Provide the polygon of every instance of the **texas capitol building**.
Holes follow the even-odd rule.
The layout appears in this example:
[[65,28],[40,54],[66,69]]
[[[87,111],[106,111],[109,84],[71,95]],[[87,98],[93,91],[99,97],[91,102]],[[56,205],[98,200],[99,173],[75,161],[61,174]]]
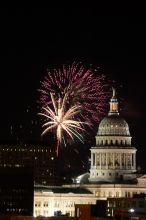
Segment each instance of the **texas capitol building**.
[[64,214],[68,213],[70,216],[74,216],[75,212],[74,204],[96,204],[96,200],[105,200],[109,197],[119,198],[120,197],[133,197],[134,194],[146,193],[146,175],[138,175],[136,169],[136,153],[137,149],[131,145],[131,137],[128,124],[120,115],[118,109],[118,102],[114,88],[113,90],[113,94],[110,100],[110,109],[108,115],[100,122],[98,130],[96,137],[96,146],[91,148],[91,162],[90,169],[89,173],[85,173],[81,175],[74,179],[72,184],[68,185],[56,186],[49,186],[35,185],[34,198],[34,216],[40,216],[38,215],[49,216],[53,216],[55,212],[60,211]]

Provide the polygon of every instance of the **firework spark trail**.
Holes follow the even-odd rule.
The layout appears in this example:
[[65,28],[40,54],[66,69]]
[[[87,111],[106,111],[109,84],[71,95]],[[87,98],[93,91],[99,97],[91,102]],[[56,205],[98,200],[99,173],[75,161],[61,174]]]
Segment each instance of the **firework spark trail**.
[[74,120],[74,116],[75,116],[80,112],[81,106],[79,105],[75,105],[71,107],[66,111],[65,108],[66,101],[65,103],[65,101],[67,97],[66,94],[63,99],[59,98],[60,99],[56,101],[52,93],[51,95],[50,93],[54,111],[48,106],[47,107],[43,107],[43,110],[44,112],[38,114],[46,118],[46,122],[44,123],[42,127],[45,128],[42,134],[43,135],[44,135],[51,130],[56,130],[57,144],[57,157],[58,155],[59,147],[62,141],[63,137],[63,131],[65,131],[73,140],[75,136],[76,137],[81,141],[83,141],[83,138],[80,132],[84,130],[83,125],[86,123],[76,120]]
[[54,95],[56,99],[62,98],[66,95],[66,108],[68,109],[72,106],[77,105],[82,105],[82,110],[80,113],[80,118],[78,114],[76,117],[83,119],[89,123],[91,127],[94,127],[96,121],[98,123],[105,114],[105,107],[108,102],[109,95],[107,91],[107,85],[105,82],[105,76],[96,74],[90,69],[85,69],[84,66],[78,63],[74,63],[71,65],[66,66],[64,65],[62,69],[50,71],[48,69],[45,79],[41,83],[41,87],[39,91],[40,93],[40,102],[41,106],[45,107],[51,105],[52,99],[50,102],[50,91]]

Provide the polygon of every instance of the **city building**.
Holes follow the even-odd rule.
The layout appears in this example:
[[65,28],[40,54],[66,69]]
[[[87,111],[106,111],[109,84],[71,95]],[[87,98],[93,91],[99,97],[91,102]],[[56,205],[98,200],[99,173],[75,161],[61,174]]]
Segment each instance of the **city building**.
[[112,97],[110,101],[110,109],[108,115],[100,122],[98,130],[96,137],[96,146],[91,147],[91,163],[89,173],[88,172],[74,178],[73,179],[73,183],[68,185],[63,185],[59,187],[55,186],[47,186],[35,185],[34,196],[34,216],[40,216],[38,215],[48,216],[52,216],[55,212],[59,211],[63,214],[68,214],[71,216],[75,216],[75,205],[80,204],[84,204],[89,205],[96,204],[97,200],[107,200],[107,198],[133,197],[134,194],[146,193],[146,175],[137,175],[136,168],[136,153],[137,149],[132,146],[131,137],[128,124],[124,119],[120,116],[118,108],[118,102],[114,88]]
[[107,211],[106,215],[112,217],[124,215],[136,215],[140,214],[141,215],[145,215],[146,218],[146,195],[142,193],[141,194],[137,195],[139,194],[132,195],[134,196],[131,198],[123,198],[125,197],[118,198],[107,198]]
[[81,220],[89,220],[94,218],[94,219],[98,217],[106,217],[106,209],[107,207],[106,200],[97,200],[96,204],[92,205],[88,204],[79,204],[75,205],[75,217]]
[[9,167],[7,168],[24,167],[29,167],[33,169],[34,175],[34,184],[51,185],[56,185],[60,184],[59,175],[58,173],[57,175],[57,163],[55,154],[54,150],[53,150],[46,145],[42,143],[40,145],[32,144],[1,144],[0,147],[0,169],[4,168]]
[[6,219],[12,215],[26,215],[31,216],[33,213],[33,207],[34,191],[33,170],[27,168],[21,167],[17,168],[19,167],[12,168],[6,167],[4,168],[0,168],[0,219]]

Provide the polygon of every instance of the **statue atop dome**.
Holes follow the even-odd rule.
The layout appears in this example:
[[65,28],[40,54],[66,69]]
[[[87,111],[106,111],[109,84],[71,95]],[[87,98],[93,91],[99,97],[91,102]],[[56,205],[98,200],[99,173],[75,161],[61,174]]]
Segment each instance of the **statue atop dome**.
[[116,96],[116,92],[115,88],[112,87],[113,92],[112,97],[110,100],[110,110],[108,114],[109,115],[119,115],[118,108],[118,102]]
[[112,87],[113,92],[112,99],[116,99],[116,93],[115,88]]

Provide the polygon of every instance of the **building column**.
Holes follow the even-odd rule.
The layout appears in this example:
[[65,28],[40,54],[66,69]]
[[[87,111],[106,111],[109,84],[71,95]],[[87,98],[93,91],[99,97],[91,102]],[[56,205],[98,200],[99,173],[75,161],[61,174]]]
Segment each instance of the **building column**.
[[97,162],[97,157],[96,156],[97,156],[95,152],[95,166],[96,168]]
[[106,169],[108,169],[108,153],[106,153]]
[[113,167],[115,170],[115,153],[113,153]]
[[120,169],[122,169],[122,153],[120,153]]
[[102,153],[100,153],[100,170],[101,168],[101,161]]
[[134,169],[134,154],[132,152],[132,169]]
[[136,154],[134,152],[134,169],[136,169]]
[[125,152],[124,154],[124,164],[126,170],[127,168],[127,158]]
[[93,166],[93,153],[91,153],[91,166]]
[[131,168],[132,169],[133,169],[132,158],[133,154],[130,155]]

